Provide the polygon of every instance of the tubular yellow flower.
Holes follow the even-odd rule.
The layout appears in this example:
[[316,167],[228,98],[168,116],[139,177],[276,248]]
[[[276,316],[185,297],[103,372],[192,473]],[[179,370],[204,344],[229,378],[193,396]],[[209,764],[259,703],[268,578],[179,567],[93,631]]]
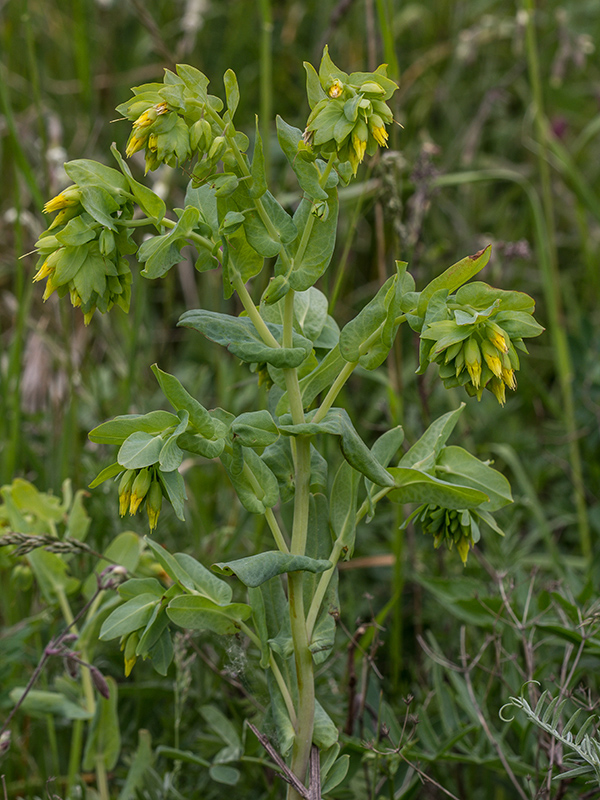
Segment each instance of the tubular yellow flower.
[[498,354],[498,351],[494,345],[487,340],[483,340],[481,346],[481,350],[486,363],[493,374],[498,378],[502,379],[502,363]]
[[342,94],[343,90],[343,84],[339,79],[335,79],[332,83],[328,90],[328,95],[333,99],[338,98]]
[[131,515],[135,515],[147,493],[150,487],[151,481],[151,475],[148,468],[143,468],[138,473],[133,483],[131,493],[129,511]]
[[162,505],[162,490],[159,481],[154,480],[151,484],[147,497],[147,503],[146,507],[151,532],[156,528]]
[[500,404],[500,405],[504,406],[505,402],[506,402],[505,385],[503,381],[495,376],[493,376],[486,388],[489,388],[496,398]]
[[136,152],[140,150],[145,147],[146,142],[148,138],[148,135],[143,133],[141,136],[138,136],[136,132],[132,131],[126,147],[126,157],[130,157]]
[[49,276],[55,271],[56,265],[60,258],[60,248],[52,253],[47,257],[38,271],[33,278],[33,282],[37,282]]
[[125,471],[122,475],[118,490],[119,500],[119,513],[121,517],[125,516],[128,510],[130,503],[132,486],[136,475],[136,471],[132,469]]
[[509,345],[507,342],[507,338],[501,327],[494,322],[488,321],[486,324],[486,334],[488,339],[496,348],[496,349],[502,353],[508,353]]
[[481,373],[481,352],[477,343],[473,338],[469,338],[466,342],[464,348],[464,360],[473,385],[476,389],[480,387]]
[[81,196],[79,188],[75,185],[74,185],[64,190],[45,204],[43,208],[43,213],[50,213],[76,205],[80,202]]
[[379,115],[373,113],[369,120],[369,125],[371,133],[376,142],[381,146],[387,147],[388,134],[385,128],[383,121]]

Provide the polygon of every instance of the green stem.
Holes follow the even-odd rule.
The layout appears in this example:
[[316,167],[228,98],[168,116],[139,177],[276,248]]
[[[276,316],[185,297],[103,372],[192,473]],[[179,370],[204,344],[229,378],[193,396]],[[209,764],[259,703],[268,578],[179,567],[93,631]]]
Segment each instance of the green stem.
[[323,420],[325,416],[330,409],[342,388],[354,370],[358,366],[358,362],[347,362],[331,386],[326,396],[311,421],[317,423]]
[[291,721],[293,726],[296,726],[297,720],[292,698],[287,685],[280,670],[273,653],[271,651],[269,664],[282,695]]
[[525,0],[524,4],[527,14],[526,41],[529,73],[533,98],[536,132],[540,147],[538,161],[546,236],[543,243],[546,256],[541,265],[545,268],[544,283],[553,340],[556,367],[558,372],[564,409],[564,416],[569,442],[569,449],[581,550],[589,564],[592,556],[592,545],[586,505],[585,488],[576,420],[572,386],[573,378],[573,367],[566,334],[560,291],[560,278],[555,233],[553,192],[550,174],[547,125],[544,114],[543,97],[534,19],[534,0]]
[[108,784],[108,779],[103,754],[99,753],[96,758],[96,770],[97,787],[101,800],[110,800],[110,796]]
[[265,517],[270,528],[278,548],[283,553],[289,553],[289,549],[275,516],[271,508],[267,508],[265,512]]
[[234,273],[232,284],[240,299],[248,316],[252,321],[254,325],[265,344],[274,348],[278,348],[281,346],[270,331],[262,318],[251,297],[239,273]]

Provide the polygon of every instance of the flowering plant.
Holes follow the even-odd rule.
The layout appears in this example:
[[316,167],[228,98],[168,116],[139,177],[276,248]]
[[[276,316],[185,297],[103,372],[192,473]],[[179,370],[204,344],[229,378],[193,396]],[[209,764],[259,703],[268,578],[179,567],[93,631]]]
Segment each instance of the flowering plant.
[[[311,759],[318,792],[328,792],[344,779],[349,757],[340,753],[337,727],[317,698],[314,666],[323,664],[332,652],[339,607],[336,564],[352,555],[361,519],[373,516],[384,497],[395,503],[419,505],[411,519],[439,544],[455,545],[463,564],[480,537],[480,522],[501,534],[492,513],[511,501],[510,486],[501,474],[460,447],[446,445],[465,405],[438,418],[403,454],[403,428],[393,427],[368,447],[345,409],[335,405],[340,391],[358,366],[371,371],[383,365],[401,325],[407,322],[421,337],[420,373],[435,361],[446,386],[463,386],[480,400],[486,387],[504,404],[506,386],[516,390],[517,349],[526,351],[522,339],[540,334],[529,296],[469,281],[488,263],[490,248],[462,259],[418,291],[405,263],[397,260],[392,274],[355,318],[341,329],[328,311],[328,299],[316,285],[333,257],[338,213],[338,185],[353,179],[364,157],[387,145],[392,113],[387,103],[397,88],[383,66],[371,73],[346,73],[335,67],[326,49],[318,72],[306,64],[310,114],[304,132],[277,119],[278,141],[303,194],[292,216],[268,188],[261,138],[257,126],[251,158],[249,137],[233,125],[240,92],[233,71],[225,73],[226,104],[208,92],[208,79],[194,67],[180,65],[161,82],[141,85],[119,110],[133,124],[125,155],[144,150],[146,172],[164,164],[184,167],[191,176],[183,207],[171,218],[163,201],[135,177],[114,146],[117,170],[84,159],[65,165],[74,185],[46,205],[45,212],[59,212],[39,241],[40,265],[34,280],[47,279],[45,298],[55,290],[83,309],[85,321],[115,304],[128,311],[131,275],[126,256],[135,253],[145,278],[161,278],[180,260],[186,243],[197,248],[197,272],[221,268],[225,298],[236,293],[245,311],[239,317],[201,308],[185,311],[178,323],[225,347],[269,385],[268,404],[236,416],[224,409],[207,409],[176,377],[153,365],[154,375],[171,409],[117,417],[92,430],[91,441],[117,447],[115,459],[93,482],[117,479],[120,515],[146,507],[150,528],[160,537],[159,517],[164,497],[183,520],[187,488],[180,469],[185,456],[219,459],[243,508],[265,518],[273,538],[272,550],[206,566],[185,552],[172,554],[150,538],[146,541],[169,581],[168,587],[156,578],[132,576],[118,588],[123,602],[106,616],[99,637],[121,640],[128,674],[138,658],[149,658],[162,675],[173,659],[173,629],[245,635],[260,654],[270,696],[269,717],[278,735],[275,745],[262,741],[281,760],[290,798],[308,797],[307,778]],[[261,298],[251,297],[251,281],[275,258],[271,279]],[[328,462],[321,453],[326,436],[339,443],[340,460]],[[137,246],[132,231],[143,225],[155,231]],[[292,514],[279,513],[289,503]]]

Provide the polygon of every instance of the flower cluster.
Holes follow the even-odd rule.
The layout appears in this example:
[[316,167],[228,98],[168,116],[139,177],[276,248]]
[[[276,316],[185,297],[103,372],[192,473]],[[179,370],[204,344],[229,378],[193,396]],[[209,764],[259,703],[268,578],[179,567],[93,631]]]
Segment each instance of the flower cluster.
[[517,384],[516,373],[520,365],[517,349],[527,353],[523,338],[537,336],[544,330],[531,315],[534,309],[533,300],[526,294],[497,290],[479,281],[463,286],[454,296],[438,298],[432,305],[432,313],[427,316],[420,336],[426,343],[421,359],[438,364],[441,378],[447,388],[464,386],[468,394],[481,399],[484,389],[491,391],[502,406],[506,401],[506,387],[515,391]]
[[441,507],[434,504],[426,504],[418,508],[411,519],[421,527],[423,534],[433,535],[435,549],[439,548],[443,543],[450,551],[455,545],[464,566],[466,564],[470,548],[480,540],[480,532],[478,524],[472,512],[467,509],[450,509]]
[[207,93],[208,80],[200,71],[188,66],[177,66],[178,75],[166,69],[164,83],[151,83],[132,88],[135,97],[117,107],[117,111],[133,123],[126,149],[127,158],[141,150],[145,151],[146,172],[154,170],[163,163],[173,167],[189,159],[196,153],[201,157],[205,153],[212,159],[220,145],[214,143],[223,130],[214,117],[223,107],[222,100]]
[[303,137],[304,143],[315,153],[328,157],[335,153],[339,162],[349,161],[354,175],[365,154],[373,155],[379,146],[387,146],[388,134],[386,128],[394,119],[387,102],[397,88],[397,84],[386,76],[386,65],[380,66],[375,72],[347,74],[336,67],[331,60],[326,46],[318,74],[310,64],[305,64],[308,77],[308,92],[311,111]]
[[145,500],[149,524],[151,532],[156,528],[162,505],[163,490],[158,475],[158,470],[152,467],[139,469],[127,469],[121,475],[118,492],[119,498],[119,513],[122,518],[128,511],[130,515],[135,515]]
[[[84,315],[85,325],[89,323],[96,309],[105,314],[115,304],[127,312],[129,307],[132,277],[128,262],[124,256],[135,251],[136,247],[130,240],[130,230],[116,228],[115,220],[132,219],[133,207],[128,198],[117,193],[111,195],[99,186],[88,186],[83,190],[76,184],[67,188],[44,205],[44,213],[58,212],[57,216],[35,244],[39,254],[34,281],[47,280],[43,300],[47,299],[56,291],[61,298],[68,293],[73,307],[80,307]],[[105,225],[87,211],[86,206],[103,219]],[[104,205],[103,214],[98,210]]]

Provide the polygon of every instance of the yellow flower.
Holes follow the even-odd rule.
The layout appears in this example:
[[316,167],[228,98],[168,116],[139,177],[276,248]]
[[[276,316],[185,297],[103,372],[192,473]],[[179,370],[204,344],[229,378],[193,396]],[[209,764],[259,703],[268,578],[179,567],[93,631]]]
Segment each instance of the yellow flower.
[[33,278],[33,282],[37,282],[50,276],[55,271],[56,265],[60,257],[60,248],[52,253],[47,257],[38,271]]
[[50,213],[76,205],[80,202],[81,196],[79,188],[75,185],[74,185],[64,190],[45,204],[43,208],[43,213]]
[[481,348],[484,359],[492,373],[498,378],[502,378],[502,363],[498,354],[498,351],[494,345],[486,339],[481,343]]
[[144,148],[148,137],[147,133],[140,136],[138,136],[135,130],[133,130],[128,141],[126,149],[126,157],[130,157],[136,152]]
[[149,520],[150,530],[154,530],[156,528],[162,505],[162,490],[159,481],[154,480],[151,485],[147,497],[147,503],[146,508]]
[[490,381],[487,386],[494,395],[502,407],[506,401],[505,386],[504,382],[500,379],[494,375]]
[[146,495],[150,487],[151,481],[151,475],[148,468],[143,468],[138,473],[133,483],[131,493],[129,509],[129,512],[132,516],[136,514],[138,509]]
[[462,536],[456,543],[456,547],[461,559],[464,566],[466,566],[468,556],[470,548],[470,543],[468,537]]
[[371,127],[371,132],[374,138],[379,145],[387,147],[388,134],[384,126]]
[[342,94],[343,90],[343,84],[339,79],[335,79],[332,83],[328,90],[328,95],[333,99],[338,98]]
[[490,322],[486,322],[486,332],[488,340],[496,347],[496,349],[502,353],[508,353],[509,347],[506,340],[506,337],[503,330],[496,323]]
[[481,373],[481,353],[478,344],[473,338],[469,338],[465,344],[464,349],[464,360],[473,385],[476,389],[480,387]]

